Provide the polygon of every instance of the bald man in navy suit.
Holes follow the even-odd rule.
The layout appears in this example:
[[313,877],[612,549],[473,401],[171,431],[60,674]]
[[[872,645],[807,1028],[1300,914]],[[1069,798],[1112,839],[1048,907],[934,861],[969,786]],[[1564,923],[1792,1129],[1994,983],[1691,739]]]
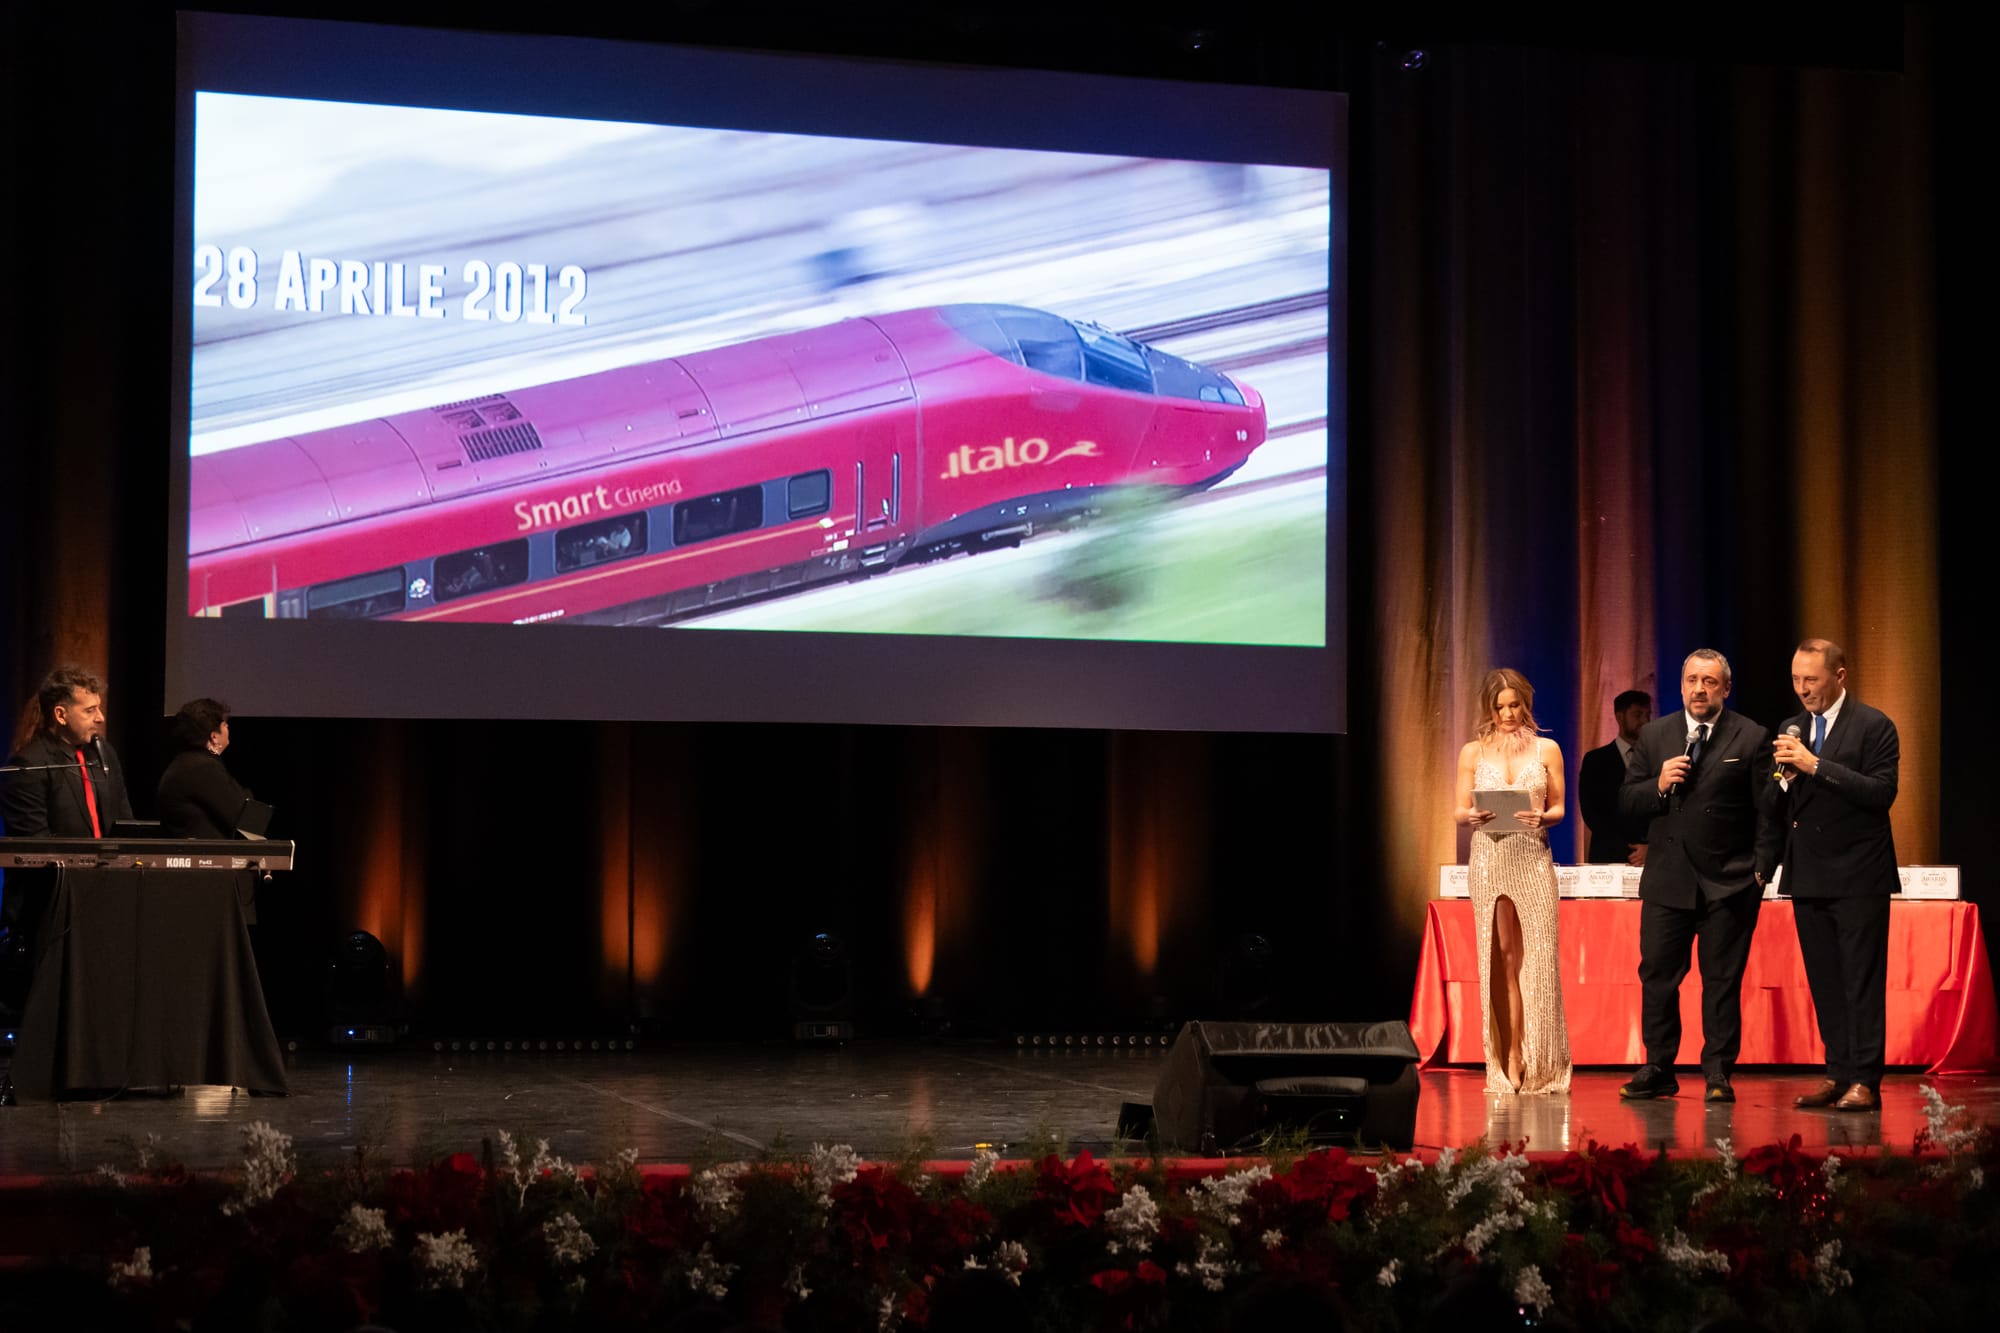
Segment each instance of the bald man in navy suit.
[[1810,638],[1799,644],[1792,662],[1793,687],[1806,711],[1787,719],[1773,745],[1788,798],[1782,890],[1792,899],[1798,940],[1826,1054],[1826,1077],[1818,1087],[1796,1100],[1796,1106],[1858,1112],[1878,1111],[1886,1042],[1886,993],[1890,899],[1900,886],[1889,812],[1898,790],[1900,743],[1894,722],[1847,691],[1844,650],[1830,639]]

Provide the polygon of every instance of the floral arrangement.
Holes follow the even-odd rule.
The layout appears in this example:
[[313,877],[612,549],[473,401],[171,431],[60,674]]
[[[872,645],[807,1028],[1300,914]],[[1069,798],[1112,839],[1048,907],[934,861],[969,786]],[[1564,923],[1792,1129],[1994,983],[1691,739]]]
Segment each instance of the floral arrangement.
[[843,1145],[664,1172],[642,1171],[632,1150],[597,1168],[573,1165],[510,1134],[416,1170],[381,1168],[363,1151],[336,1171],[300,1173],[287,1137],[261,1122],[247,1128],[243,1169],[222,1177],[188,1174],[145,1143],[132,1170],[100,1168],[101,1179],[48,1186],[49,1215],[94,1233],[67,1271],[144,1324],[184,1327],[218,1309],[243,1311],[244,1326],[346,1330],[371,1321],[398,1330],[731,1327],[801,1330],[1405,1328],[1533,1325],[1684,1331],[1713,1316],[1742,1315],[1772,1329],[1974,1326],[2000,1306],[2000,1215],[1987,1180],[1994,1138],[1926,1088],[1931,1112],[1910,1153],[1812,1154],[1795,1137],[1739,1156],[1725,1139],[1713,1157],[1680,1159],[1596,1143],[1560,1156],[1483,1145],[1422,1159],[1281,1151],[1248,1165],[1061,1154],[1005,1163],[988,1151],[952,1169],[863,1161]]

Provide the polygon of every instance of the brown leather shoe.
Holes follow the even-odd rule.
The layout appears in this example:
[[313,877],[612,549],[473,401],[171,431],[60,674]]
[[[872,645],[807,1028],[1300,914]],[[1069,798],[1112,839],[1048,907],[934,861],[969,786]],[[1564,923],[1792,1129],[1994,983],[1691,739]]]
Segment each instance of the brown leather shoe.
[[1830,1107],[1842,1096],[1843,1087],[1832,1079],[1825,1079],[1810,1092],[1795,1099],[1794,1105],[1798,1108],[1814,1109]]
[[1846,1112],[1871,1112],[1880,1110],[1880,1102],[1878,1093],[1860,1082],[1851,1085],[1833,1105],[1836,1110]]

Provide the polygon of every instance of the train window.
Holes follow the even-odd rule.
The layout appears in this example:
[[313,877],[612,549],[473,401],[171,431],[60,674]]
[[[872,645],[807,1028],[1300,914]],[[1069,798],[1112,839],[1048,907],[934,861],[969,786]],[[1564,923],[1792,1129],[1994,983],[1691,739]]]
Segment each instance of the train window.
[[1246,405],[1243,396],[1233,383],[1223,379],[1220,384],[1205,384],[1200,387],[1198,395],[1200,401],[1215,403],[1227,403],[1239,406]]
[[401,611],[405,605],[403,569],[399,566],[346,579],[315,585],[307,589],[307,617],[327,619],[359,619],[379,617]]
[[559,573],[627,558],[645,553],[648,548],[648,529],[645,512],[640,511],[559,530],[555,538],[555,565]]
[[1082,349],[1074,326],[1067,320],[1053,314],[1024,307],[979,304],[943,307],[941,313],[954,328],[991,353],[1031,369],[1078,382],[1084,378]]
[[763,487],[756,485],[681,502],[673,507],[673,541],[676,546],[691,544],[757,528],[763,523]]
[[787,496],[788,518],[795,519],[826,512],[830,506],[830,470],[819,471],[795,476],[789,479]]
[[1154,392],[1153,376],[1142,349],[1130,340],[1096,326],[1080,325],[1078,329],[1084,344],[1085,379],[1090,383],[1108,387],[1146,393]]
[[261,597],[222,606],[219,613],[222,618],[252,618],[261,619],[266,617],[266,599]]
[[525,537],[437,557],[434,566],[434,597],[441,602],[524,582],[528,575],[528,544]]

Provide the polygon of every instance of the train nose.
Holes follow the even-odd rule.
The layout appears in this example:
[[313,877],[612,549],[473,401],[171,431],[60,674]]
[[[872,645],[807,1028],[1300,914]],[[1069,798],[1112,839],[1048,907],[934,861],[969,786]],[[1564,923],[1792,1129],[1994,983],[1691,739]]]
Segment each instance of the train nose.
[[1251,385],[1234,376],[1223,376],[1227,381],[1235,387],[1242,397],[1245,406],[1255,410],[1261,414],[1264,410],[1264,401],[1258,391]]

